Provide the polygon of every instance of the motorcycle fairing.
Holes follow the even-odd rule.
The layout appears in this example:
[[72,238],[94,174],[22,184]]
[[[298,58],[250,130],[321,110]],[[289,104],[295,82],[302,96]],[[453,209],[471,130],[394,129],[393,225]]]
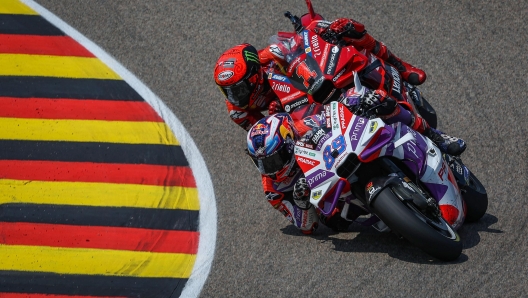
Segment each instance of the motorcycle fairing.
[[337,97],[339,94],[334,95],[335,91],[348,86],[353,82],[354,73],[364,68],[368,61],[367,57],[352,46],[346,46],[334,45],[326,42],[317,34],[311,30],[304,29],[301,33],[290,38],[277,38],[272,41],[280,43],[282,51],[285,57],[285,73],[280,73],[275,68],[268,75],[268,79],[271,79],[271,87],[279,98],[283,107],[290,112],[301,105],[319,102],[329,98]]
[[[296,144],[295,149],[296,158],[300,167],[305,174],[308,183],[311,189],[311,202],[316,204],[321,197],[320,194],[326,195],[329,189],[333,187],[341,180],[345,180],[346,177],[340,177],[335,174],[338,167],[344,163],[348,156],[352,154],[356,156],[361,155],[363,151],[369,148],[373,148],[376,150],[370,152],[379,151],[385,144],[391,140],[392,132],[388,129],[383,128],[387,125],[380,119],[369,119],[357,116],[348,110],[343,104],[337,102],[333,102],[325,107],[326,115],[326,123],[330,125],[331,131],[331,137],[325,138],[321,138],[315,149],[311,149],[307,148],[301,144]],[[381,135],[385,136],[382,138],[378,137]],[[349,126],[347,123],[353,123]]]
[[[391,156],[400,159],[424,184],[440,205],[450,205],[459,210],[464,210],[463,201],[451,169],[443,159],[439,149],[429,140],[408,127],[400,123],[388,126],[379,118],[369,119],[355,115],[342,104],[337,102],[332,102],[325,108],[326,114],[326,122],[330,124],[332,136],[326,139],[321,138],[322,145],[318,143],[315,150],[296,145],[295,154],[298,162],[306,177],[311,190],[310,202],[318,205],[321,199],[334,191],[337,184],[346,183],[346,177],[340,177],[335,174],[340,166],[352,155],[364,162],[384,156]],[[464,220],[464,215],[461,211],[453,225],[456,230]]]
[[[392,156],[399,159],[419,178],[430,193],[437,201],[439,205],[450,205],[459,210],[464,210],[464,203],[458,186],[456,180],[447,163],[442,157],[440,150],[436,147],[432,141],[411,129],[405,125],[399,123],[391,125],[395,130],[394,139],[381,150],[380,156]],[[457,215],[456,221],[450,224],[456,229],[463,223],[465,215],[463,211]]]

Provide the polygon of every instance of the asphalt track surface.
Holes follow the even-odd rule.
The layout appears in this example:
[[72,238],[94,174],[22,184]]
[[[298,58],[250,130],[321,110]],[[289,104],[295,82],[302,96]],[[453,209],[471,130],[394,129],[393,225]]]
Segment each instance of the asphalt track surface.
[[132,74],[101,49],[51,13],[32,1],[4,0],[0,3],[0,119],[3,128],[0,134],[0,260],[0,298],[36,297],[170,297],[188,296],[200,291],[209,271],[216,235],[216,206],[208,173],[200,154],[181,124],[162,102]]
[[314,8],[328,19],[352,17],[364,23],[371,34],[388,45],[392,51],[426,70],[429,78],[421,89],[439,114],[439,127],[449,133],[464,138],[470,146],[462,158],[486,187],[490,201],[487,213],[479,222],[465,225],[459,230],[464,244],[463,255],[456,262],[444,263],[433,260],[416,248],[390,234],[381,234],[371,229],[354,226],[347,233],[335,234],[324,228],[311,237],[302,236],[277,212],[267,203],[261,191],[259,176],[249,160],[243,156],[245,133],[229,120],[223,100],[213,82],[212,71],[214,63],[221,52],[234,44],[248,42],[262,48],[274,32],[292,29],[282,14],[286,9],[300,15],[306,11],[304,1],[209,1],[129,0],[125,1],[79,0],[75,1],[37,0],[44,6],[112,55],[140,79],[167,104],[191,135],[204,158],[211,175],[217,200],[218,232],[213,266],[200,297],[528,297],[528,237],[526,196],[528,183],[528,115],[526,71],[528,2],[524,1],[380,1],[313,1]]

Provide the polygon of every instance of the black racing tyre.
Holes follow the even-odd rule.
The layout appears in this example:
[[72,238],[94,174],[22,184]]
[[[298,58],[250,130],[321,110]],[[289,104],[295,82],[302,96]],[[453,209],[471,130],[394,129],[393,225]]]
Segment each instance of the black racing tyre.
[[469,184],[461,188],[462,196],[466,204],[466,215],[465,222],[475,222],[479,220],[486,213],[488,205],[488,198],[487,193],[484,187],[480,181],[470,172],[469,180]]
[[460,255],[462,251],[462,242],[457,232],[453,230],[449,224],[442,218],[433,217],[424,215],[410,203],[408,205],[404,203],[396,197],[390,188],[384,188],[373,201],[372,206],[376,214],[387,226],[430,255],[443,261],[452,261],[457,259]]
[[422,96],[422,104],[421,106],[417,106],[418,113],[424,118],[431,127],[436,129],[437,127],[437,115],[433,107],[428,103],[426,99]]

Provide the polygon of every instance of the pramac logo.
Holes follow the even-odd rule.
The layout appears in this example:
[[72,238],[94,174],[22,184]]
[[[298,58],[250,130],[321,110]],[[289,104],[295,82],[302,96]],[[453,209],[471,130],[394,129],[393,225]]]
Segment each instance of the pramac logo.
[[298,163],[301,163],[309,165],[313,167],[319,165],[320,163],[319,161],[311,159],[304,157],[302,157],[298,156],[297,159]]

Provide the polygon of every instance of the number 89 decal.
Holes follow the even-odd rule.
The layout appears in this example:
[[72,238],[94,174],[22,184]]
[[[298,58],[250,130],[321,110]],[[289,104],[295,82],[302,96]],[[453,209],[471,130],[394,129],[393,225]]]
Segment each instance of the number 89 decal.
[[[345,151],[346,145],[344,137],[340,135],[332,141],[331,145],[327,145],[324,150],[323,155],[323,157],[325,164],[327,170],[330,170],[335,162],[335,158]],[[336,150],[338,154],[334,157],[333,155],[332,157],[332,150]]]

